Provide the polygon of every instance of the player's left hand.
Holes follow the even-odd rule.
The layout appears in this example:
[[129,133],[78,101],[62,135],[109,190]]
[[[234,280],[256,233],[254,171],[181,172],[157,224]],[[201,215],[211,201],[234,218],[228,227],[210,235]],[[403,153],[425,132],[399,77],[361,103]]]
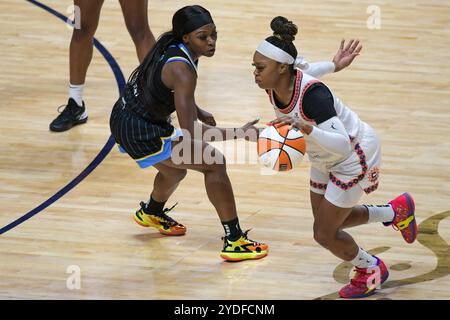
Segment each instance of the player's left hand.
[[348,42],[345,47],[345,40],[343,39],[337,52],[333,59],[333,63],[335,64],[335,73],[349,66],[353,61],[360,53],[362,49],[362,45],[361,45],[359,40],[353,40],[353,39]]
[[291,128],[295,128],[299,129],[302,133],[306,134],[310,134],[312,130],[312,126],[304,123],[297,118],[296,118],[289,116],[282,116],[268,123],[268,125],[272,125],[278,128],[284,125],[290,125]]
[[212,114],[200,108],[197,109],[197,114],[198,120],[199,120],[204,123],[211,126],[216,126],[216,122]]

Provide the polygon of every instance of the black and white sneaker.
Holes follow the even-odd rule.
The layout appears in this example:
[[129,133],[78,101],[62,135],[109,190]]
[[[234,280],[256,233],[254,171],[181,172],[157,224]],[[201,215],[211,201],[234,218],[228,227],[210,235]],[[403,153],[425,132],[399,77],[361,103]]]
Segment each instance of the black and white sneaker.
[[[62,132],[70,129],[74,126],[80,124],[86,123],[88,119],[84,101],[82,106],[78,105],[73,98],[69,98],[68,102],[64,109],[57,117],[57,118],[52,121],[49,127],[51,131],[58,132]],[[58,113],[60,109],[64,104],[58,108]]]

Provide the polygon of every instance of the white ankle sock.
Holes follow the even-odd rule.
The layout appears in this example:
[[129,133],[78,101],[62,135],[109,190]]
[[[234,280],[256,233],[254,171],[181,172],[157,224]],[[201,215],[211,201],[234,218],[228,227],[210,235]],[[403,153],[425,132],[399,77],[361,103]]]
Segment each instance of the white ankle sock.
[[380,222],[389,222],[393,221],[395,214],[395,213],[390,204],[386,204],[388,205],[364,205],[368,210],[369,214],[369,218],[367,223]]
[[377,259],[373,256],[362,249],[360,247],[358,253],[356,256],[351,262],[351,264],[359,268],[367,268],[372,267],[377,265]]
[[69,98],[73,98],[77,104],[81,107],[83,104],[83,96],[84,84],[78,85],[69,84]]

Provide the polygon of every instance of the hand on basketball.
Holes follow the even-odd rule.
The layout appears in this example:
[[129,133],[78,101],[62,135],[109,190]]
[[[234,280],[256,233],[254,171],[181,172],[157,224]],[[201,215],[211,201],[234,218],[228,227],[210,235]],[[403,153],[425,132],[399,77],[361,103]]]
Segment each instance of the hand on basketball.
[[306,134],[310,134],[312,130],[312,126],[304,123],[297,118],[292,117],[288,116],[282,116],[268,123],[268,125],[272,125],[276,127],[280,127],[284,125],[290,125],[291,129],[295,128],[299,129],[302,133]]
[[355,57],[359,55],[362,49],[362,45],[360,44],[359,40],[350,40],[344,49],[345,41],[344,38],[341,42],[340,47],[337,52],[333,59],[333,63],[335,64],[335,73],[345,68],[351,64],[355,58]]
[[200,108],[197,109],[197,114],[198,120],[199,120],[204,123],[211,126],[216,126],[216,122],[212,114]]
[[254,125],[259,122],[260,118],[256,118],[256,119],[249,122],[240,128],[240,131],[244,133],[244,136],[245,140],[256,142],[259,135],[259,128],[255,127]]

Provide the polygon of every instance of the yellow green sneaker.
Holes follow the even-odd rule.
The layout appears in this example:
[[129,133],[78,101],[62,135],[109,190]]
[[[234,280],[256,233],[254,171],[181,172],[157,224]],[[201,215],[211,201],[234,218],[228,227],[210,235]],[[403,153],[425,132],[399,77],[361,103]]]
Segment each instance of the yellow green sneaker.
[[186,232],[186,227],[176,221],[172,218],[167,215],[166,213],[173,209],[176,205],[168,209],[164,209],[161,213],[155,214],[145,212],[145,202],[140,203],[141,208],[134,213],[133,217],[135,222],[144,227],[152,227],[158,229],[160,233],[166,235],[171,236],[175,236],[184,235]]
[[220,255],[224,260],[231,261],[238,261],[256,259],[260,259],[264,257],[268,254],[268,245],[263,243],[259,243],[252,240],[248,239],[247,235],[250,230],[247,230],[242,234],[240,238],[234,241],[229,240],[226,236],[222,238],[224,241],[224,246],[222,251]]

